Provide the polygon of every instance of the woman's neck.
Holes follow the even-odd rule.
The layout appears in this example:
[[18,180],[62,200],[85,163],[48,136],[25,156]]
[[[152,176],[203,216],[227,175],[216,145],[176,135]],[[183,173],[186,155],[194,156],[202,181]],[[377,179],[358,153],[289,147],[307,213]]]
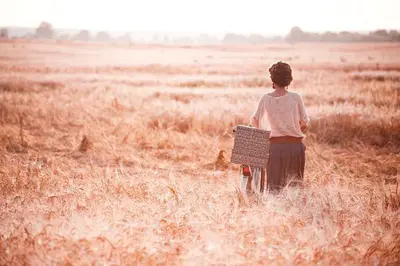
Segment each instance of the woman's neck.
[[286,94],[287,92],[286,88],[282,87],[275,87],[274,90],[275,91],[271,93],[272,95],[277,96],[282,96]]

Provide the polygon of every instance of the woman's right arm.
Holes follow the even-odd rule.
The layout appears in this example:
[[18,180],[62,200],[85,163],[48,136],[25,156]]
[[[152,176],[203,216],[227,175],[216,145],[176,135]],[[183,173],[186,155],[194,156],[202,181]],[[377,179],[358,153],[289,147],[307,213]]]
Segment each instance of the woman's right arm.
[[259,128],[260,126],[260,121],[262,114],[264,103],[263,99],[264,97],[262,96],[259,101],[257,107],[257,108],[252,115],[250,121],[250,125],[254,127]]

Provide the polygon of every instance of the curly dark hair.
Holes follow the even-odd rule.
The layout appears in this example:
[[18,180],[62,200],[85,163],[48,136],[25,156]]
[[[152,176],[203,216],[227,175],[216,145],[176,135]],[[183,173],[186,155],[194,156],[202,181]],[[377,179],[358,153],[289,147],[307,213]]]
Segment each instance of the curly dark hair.
[[271,66],[269,69],[270,76],[273,83],[279,86],[286,87],[290,85],[293,80],[292,73],[292,71],[290,65],[284,62],[280,61]]

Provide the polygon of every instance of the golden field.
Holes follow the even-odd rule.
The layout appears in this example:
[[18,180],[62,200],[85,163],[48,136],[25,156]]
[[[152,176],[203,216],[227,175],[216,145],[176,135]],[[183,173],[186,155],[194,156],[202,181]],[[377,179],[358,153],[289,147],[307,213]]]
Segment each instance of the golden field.
[[[400,170],[400,44],[277,44],[253,46],[181,46],[137,45],[55,42],[2,41],[0,48],[0,265],[260,265],[398,265],[400,261],[400,192],[397,187]],[[228,164],[233,141],[231,126],[247,123],[261,95],[270,89],[268,66],[279,60],[292,64],[295,79],[290,89],[301,93],[312,121],[306,140],[306,174],[304,189],[286,188],[280,195],[246,196],[238,192],[239,180],[238,166]]]

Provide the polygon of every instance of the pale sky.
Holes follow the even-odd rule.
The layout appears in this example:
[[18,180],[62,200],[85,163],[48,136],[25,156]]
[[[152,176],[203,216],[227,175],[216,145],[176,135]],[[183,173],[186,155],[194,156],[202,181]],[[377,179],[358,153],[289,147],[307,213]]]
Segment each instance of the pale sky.
[[41,21],[50,21],[55,28],[67,28],[97,30],[111,30],[134,31],[140,30],[161,31],[189,31],[215,33],[225,32],[279,34],[287,33],[292,26],[298,26],[307,31],[373,30],[382,28],[391,29],[400,29],[400,0],[334,0],[328,1],[318,0],[207,0],[66,0],[0,0],[0,26],[22,26],[37,27]]

